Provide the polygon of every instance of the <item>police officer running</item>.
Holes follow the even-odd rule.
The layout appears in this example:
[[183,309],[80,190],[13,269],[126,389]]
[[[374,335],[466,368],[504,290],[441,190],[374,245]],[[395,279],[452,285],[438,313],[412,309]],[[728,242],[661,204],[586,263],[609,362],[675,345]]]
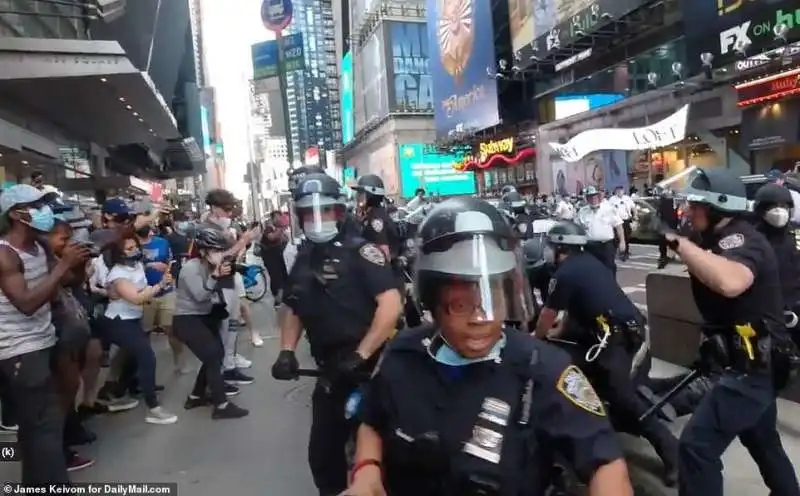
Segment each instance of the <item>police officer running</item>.
[[780,367],[786,362],[789,339],[784,325],[782,297],[776,257],[767,239],[742,217],[748,209],[745,185],[726,168],[706,170],[698,169],[685,192],[689,201],[688,214],[692,227],[700,237],[699,245],[673,232],[665,233],[671,249],[679,255],[688,268],[694,298],[705,323],[703,330],[707,340],[701,345],[701,357],[713,356],[717,371],[722,369],[722,378],[703,399],[681,434],[679,452],[679,495],[684,496],[698,495],[715,496],[724,494],[721,457],[734,438],[738,437],[751,454],[772,494],[784,496],[800,496],[800,488],[792,465],[782,445],[776,426],[776,389],[785,386]]
[[383,181],[379,176],[372,174],[359,177],[357,185],[352,188],[357,192],[357,203],[360,210],[362,221],[362,236],[368,241],[378,246],[390,261],[399,255],[399,235],[394,224],[385,207],[385,190]]
[[620,249],[621,260],[627,260],[630,255],[630,243],[632,232],[632,223],[637,220],[637,215],[636,206],[630,196],[626,195],[622,186],[618,186],[613,190],[613,195],[609,198],[609,202],[615,209],[622,222],[622,228],[624,236],[624,248]]
[[523,196],[517,191],[511,191],[502,196],[502,202],[504,207],[511,215],[513,228],[517,233],[520,239],[528,239],[533,233],[533,225],[532,227],[533,218],[527,212],[528,203]]
[[382,347],[393,331],[402,307],[394,276],[385,255],[377,246],[362,239],[348,236],[341,231],[346,209],[339,184],[327,174],[312,173],[305,176],[294,191],[294,206],[302,228],[309,243],[301,247],[289,276],[283,300],[281,324],[281,351],[272,369],[272,376],[279,380],[297,379],[299,366],[294,353],[303,330],[306,331],[312,355],[324,375],[317,383],[312,396],[312,423],[309,444],[309,462],[314,481],[322,496],[336,495],[347,487],[347,468],[345,456],[345,445],[353,430],[344,417],[346,399],[368,377]]
[[551,334],[558,312],[566,310],[567,316],[557,342],[564,343],[564,348],[573,356],[573,360],[585,370],[589,378],[612,409],[612,417],[626,419],[626,424],[652,444],[664,464],[664,482],[670,486],[677,482],[677,440],[654,415],[638,423],[638,418],[647,411],[649,406],[637,395],[636,386],[631,378],[634,362],[642,358],[644,319],[636,307],[625,294],[612,274],[593,256],[583,251],[588,242],[585,230],[576,224],[562,221],[548,232],[548,241],[552,249],[556,270],[549,284],[548,293],[536,327],[536,337],[544,338]]
[[420,253],[417,263],[416,286],[424,306],[430,310],[436,322],[404,332],[389,344],[379,367],[364,394],[351,487],[342,494],[351,496],[396,495],[445,496],[544,495],[538,470],[541,447],[561,450],[589,486],[589,494],[632,495],[626,465],[602,404],[580,369],[570,363],[567,353],[521,332],[502,327],[505,320],[521,320],[526,309],[518,305],[521,275],[516,235],[493,206],[479,199],[458,198],[445,201],[433,209],[420,228]]
[[610,203],[602,200],[600,193],[595,187],[590,186],[584,189],[584,194],[587,204],[579,209],[574,220],[586,230],[588,240],[585,249],[596,257],[616,275],[615,251],[614,242],[615,234],[620,241],[618,248],[621,253],[628,249],[622,225],[623,221]]

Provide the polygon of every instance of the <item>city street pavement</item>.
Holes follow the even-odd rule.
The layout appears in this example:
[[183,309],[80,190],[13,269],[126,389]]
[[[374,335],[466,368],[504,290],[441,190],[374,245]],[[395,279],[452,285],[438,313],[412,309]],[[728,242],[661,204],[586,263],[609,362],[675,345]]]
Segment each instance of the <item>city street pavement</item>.
[[[263,348],[253,348],[244,335],[240,341],[243,354],[255,362],[247,372],[255,376],[256,383],[241,387],[242,394],[232,399],[238,404],[251,410],[251,416],[238,420],[212,421],[207,407],[186,411],[181,408],[194,380],[194,374],[183,376],[173,375],[171,359],[164,336],[155,336],[153,342],[159,357],[159,382],[167,388],[161,395],[164,406],[179,414],[178,424],[161,426],[144,424],[144,406],[132,411],[92,419],[88,425],[100,436],[95,444],[80,449],[81,453],[97,458],[96,466],[72,474],[75,481],[178,482],[180,494],[194,496],[316,496],[307,463],[306,448],[310,415],[310,394],[313,383],[309,378],[287,383],[271,380],[270,367],[278,351],[277,331],[271,302],[268,297],[254,305],[254,316],[265,341]],[[726,479],[725,494],[729,496],[751,496],[767,494],[754,464],[737,441],[724,457]],[[640,305],[645,302],[643,286],[648,270],[643,264],[656,265],[650,247],[634,246],[632,260],[620,268],[619,277],[627,291]],[[780,428],[791,458],[800,461],[800,406],[781,402]],[[638,481],[658,481],[657,477],[632,467],[658,467],[651,449],[636,439],[625,438],[633,473]],[[0,480],[19,480],[18,463],[0,465]],[[313,366],[305,347],[299,355],[303,368]],[[668,371],[668,365],[658,364],[654,372],[661,375]],[[643,495],[672,494],[675,490],[658,493],[638,493]],[[676,433],[682,427],[683,422],[676,422]],[[677,264],[667,270],[681,270]]]

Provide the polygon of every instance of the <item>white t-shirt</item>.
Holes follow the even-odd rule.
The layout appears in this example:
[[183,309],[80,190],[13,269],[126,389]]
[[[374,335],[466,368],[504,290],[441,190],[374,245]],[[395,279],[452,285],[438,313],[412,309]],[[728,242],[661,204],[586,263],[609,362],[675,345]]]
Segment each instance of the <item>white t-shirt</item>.
[[590,241],[601,242],[610,241],[614,239],[614,228],[622,224],[622,220],[617,213],[613,206],[607,201],[602,201],[597,209],[593,209],[588,205],[584,206],[578,211],[576,221],[585,228],[587,232],[587,236]]
[[98,256],[92,259],[91,264],[93,269],[93,273],[90,279],[90,285],[92,288],[96,287],[100,287],[104,288],[109,274],[109,270],[104,261],[103,256]]
[[[147,286],[147,282],[143,264],[139,263],[133,266],[115,265],[109,272],[107,277],[105,286],[110,289],[114,280],[126,280],[132,283],[138,290],[142,290]],[[122,299],[112,299],[109,303],[105,312],[105,316],[110,319],[117,318],[125,320],[131,320],[141,318],[143,314],[143,309],[142,305],[137,305]]]
[[620,218],[624,221],[630,220],[634,217],[635,205],[633,201],[629,196],[625,195],[618,197],[614,194],[608,201],[616,210]]

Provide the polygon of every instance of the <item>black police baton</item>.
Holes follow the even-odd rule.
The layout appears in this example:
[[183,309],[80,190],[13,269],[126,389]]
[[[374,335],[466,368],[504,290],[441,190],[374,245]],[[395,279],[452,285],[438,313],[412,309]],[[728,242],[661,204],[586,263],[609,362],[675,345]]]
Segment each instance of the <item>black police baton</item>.
[[656,402],[644,413],[639,418],[639,422],[644,421],[654,413],[658,411],[666,404],[670,401],[681,391],[696,379],[702,375],[699,369],[693,369],[693,370]]

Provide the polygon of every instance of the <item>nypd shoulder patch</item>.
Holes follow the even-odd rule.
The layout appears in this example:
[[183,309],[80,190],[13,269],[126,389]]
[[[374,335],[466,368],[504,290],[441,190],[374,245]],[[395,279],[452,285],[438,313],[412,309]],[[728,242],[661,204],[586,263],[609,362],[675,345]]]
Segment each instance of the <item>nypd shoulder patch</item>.
[[386,266],[386,258],[384,254],[378,247],[373,244],[368,244],[363,245],[358,251],[362,258],[373,264],[381,266]]
[[604,405],[591,384],[580,369],[576,366],[570,365],[561,373],[556,388],[566,399],[576,406],[593,414],[598,416],[605,417],[606,413]]
[[384,226],[383,220],[379,218],[376,218],[372,219],[370,224],[372,228],[375,232],[380,232],[383,230]]
[[734,249],[740,247],[744,245],[744,237],[741,233],[737,233],[726,236],[719,241],[718,245],[721,249],[725,250],[729,250]]

